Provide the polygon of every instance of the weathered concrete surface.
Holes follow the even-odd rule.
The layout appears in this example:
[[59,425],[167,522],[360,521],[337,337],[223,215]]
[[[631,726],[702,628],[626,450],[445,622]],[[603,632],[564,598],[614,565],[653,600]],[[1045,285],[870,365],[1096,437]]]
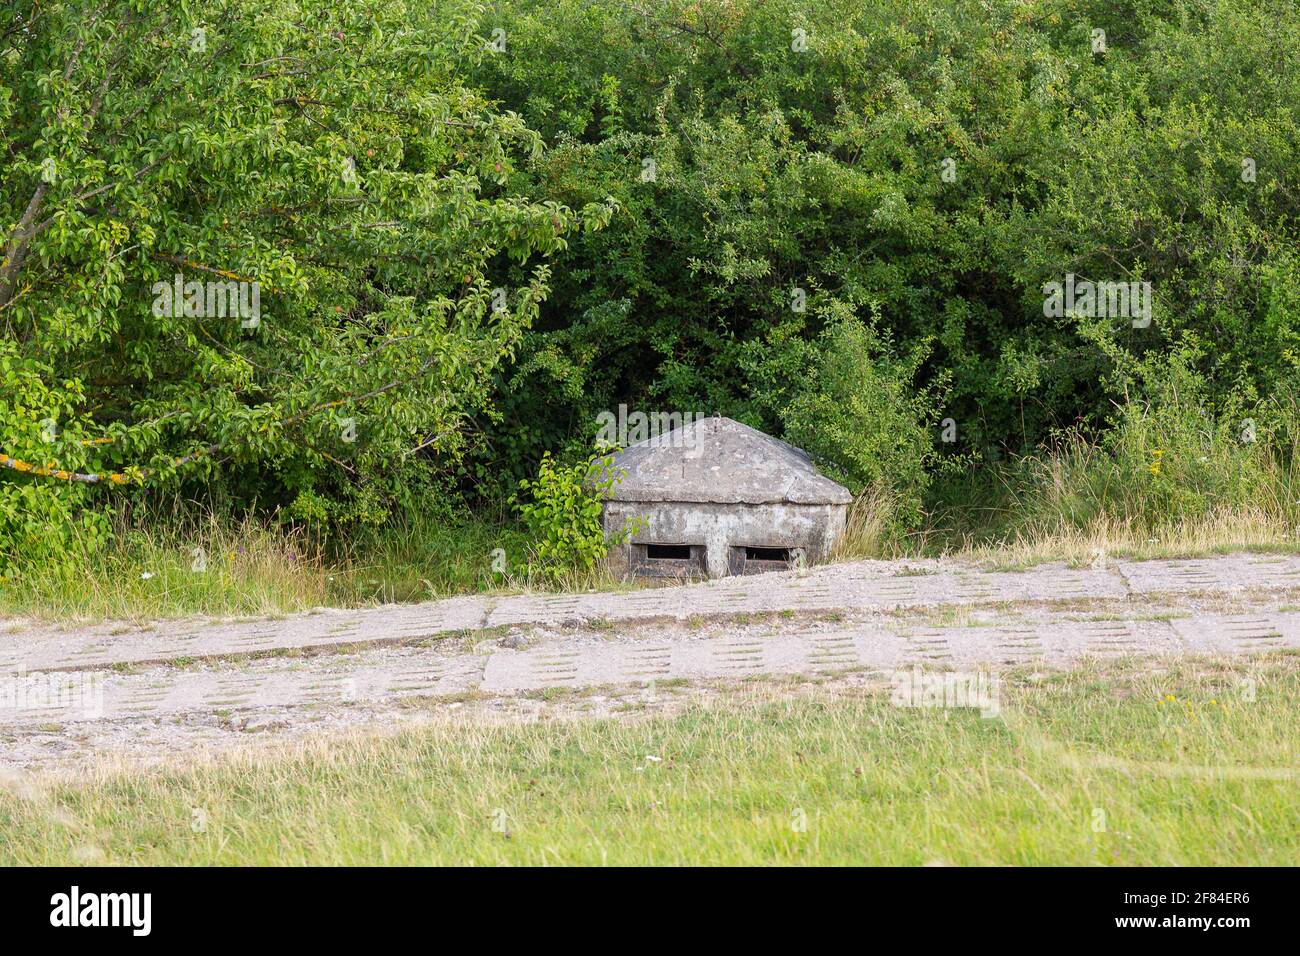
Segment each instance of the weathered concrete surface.
[[55,675],[65,693],[49,693],[51,674],[19,676],[21,692],[0,688],[0,727],[153,717],[196,712],[250,712],[269,708],[324,707],[416,697],[443,697],[482,694],[505,696],[556,689],[588,689],[597,687],[866,670],[883,676],[912,667],[939,670],[996,670],[1011,666],[1068,667],[1088,658],[1140,655],[1152,659],[1188,654],[1235,655],[1300,648],[1300,611],[1271,610],[1165,619],[1082,619],[1058,610],[1022,615],[987,613],[952,626],[935,626],[918,614],[896,619],[877,614],[855,622],[801,621],[729,624],[693,629],[670,623],[622,634],[582,628],[574,630],[522,629],[511,641],[462,639],[428,647],[383,647],[352,654],[216,662],[178,667],[154,666],[128,672],[65,672]]
[[[851,496],[846,489],[817,472],[809,456],[802,450],[728,418],[705,419],[630,447],[615,455],[614,470],[621,476],[604,510],[603,527],[611,537],[630,525],[638,530],[613,556],[615,566],[639,574],[707,575],[713,579],[745,569],[744,548],[796,549],[795,561],[819,561],[825,559],[843,532]],[[695,550],[689,562],[659,564],[645,549],[651,545],[689,546]]]
[[979,672],[1026,666],[1045,672],[1092,658],[1137,658],[1156,666],[1185,654],[1244,655],[1300,649],[1300,557],[1239,555],[1194,561],[1128,563],[1083,571],[1050,565],[1023,572],[989,572],[938,562],[857,563],[659,590],[558,596],[475,597],[415,606],[322,612],[280,621],[162,625],[122,632],[121,625],[59,632],[36,630],[0,636],[0,766],[88,765],[108,754],[144,753],[149,759],[173,758],[198,748],[223,747],[251,729],[289,738],[309,732],[406,725],[421,708],[527,711],[558,694],[592,698],[611,713],[621,699],[654,700],[659,684],[669,693],[703,693],[737,679],[782,678],[881,681],[908,669]]
[[1300,557],[1289,555],[1236,555],[1191,561],[1121,562],[1107,567],[1074,570],[1055,563],[1020,572],[991,572],[943,561],[857,562],[816,567],[805,571],[742,577],[664,588],[560,595],[472,596],[419,604],[348,610],[324,610],[290,618],[239,622],[171,622],[140,626],[110,624],[87,627],[22,627],[0,636],[0,671],[75,670],[109,666],[252,655],[296,649],[326,650],[347,647],[411,642],[470,630],[528,624],[574,624],[601,619],[613,623],[775,611],[892,611],[943,605],[1012,604],[1060,601],[1113,601],[1190,593],[1241,595],[1257,590],[1300,593]]
[[643,502],[665,501],[728,504],[847,504],[853,499],[846,489],[819,473],[805,451],[733,420],[717,417],[700,420],[678,430],[632,446],[614,455],[614,467],[624,475],[612,492],[612,500]]
[[[693,572],[696,576],[706,572],[710,579],[741,572],[745,557],[732,553],[746,547],[796,549],[805,563],[824,561],[845,529],[845,508],[832,504],[731,504],[656,502],[643,503],[612,501],[605,505],[604,526],[609,533],[636,521],[642,525],[612,559],[616,569],[636,569],[641,557],[640,546],[655,544],[687,544],[701,547],[705,555],[702,566]],[[686,577],[692,571],[683,567]]]
[[1261,555],[1239,554],[1194,560],[1172,560],[1137,562],[1121,562],[1117,566],[1134,593],[1183,592],[1206,590],[1287,589],[1300,587],[1300,559],[1293,555]]

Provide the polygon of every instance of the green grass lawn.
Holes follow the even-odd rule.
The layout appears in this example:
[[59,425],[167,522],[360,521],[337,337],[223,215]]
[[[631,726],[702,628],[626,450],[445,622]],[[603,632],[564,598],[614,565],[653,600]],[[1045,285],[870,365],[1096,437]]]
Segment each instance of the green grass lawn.
[[517,724],[442,722],[398,735],[318,742],[289,754],[252,751],[181,771],[115,775],[87,784],[0,790],[0,864],[57,864],[90,860],[145,864],[766,864],[1300,864],[1300,829],[1297,825],[1297,729],[1300,725],[1300,657],[1284,656],[1251,665],[1189,664],[1159,676],[1116,667],[1003,684],[999,718],[983,718],[974,710],[901,709],[886,692],[827,686],[796,694],[769,684],[737,690],[677,713]]

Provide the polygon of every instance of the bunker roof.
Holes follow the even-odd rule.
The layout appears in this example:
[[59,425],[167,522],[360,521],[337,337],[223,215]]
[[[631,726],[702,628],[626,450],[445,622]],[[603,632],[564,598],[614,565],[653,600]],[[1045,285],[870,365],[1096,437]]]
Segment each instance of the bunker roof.
[[713,417],[698,420],[678,429],[626,448],[615,455],[615,469],[625,473],[609,497],[614,501],[652,502],[742,503],[845,504],[853,499],[847,489],[817,472],[807,452],[732,419]]

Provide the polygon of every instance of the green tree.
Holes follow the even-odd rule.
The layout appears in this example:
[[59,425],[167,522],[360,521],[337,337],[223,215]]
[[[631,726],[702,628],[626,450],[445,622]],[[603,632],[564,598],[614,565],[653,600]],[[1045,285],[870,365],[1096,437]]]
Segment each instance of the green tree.
[[[59,531],[88,504],[97,484],[152,484],[189,477],[219,478],[235,493],[299,506],[300,513],[377,520],[402,490],[446,475],[474,440],[476,417],[492,416],[492,373],[517,350],[551,278],[543,258],[562,250],[575,228],[600,226],[611,210],[599,201],[578,211],[521,191],[519,166],[538,157],[542,142],[516,114],[496,108],[463,81],[474,62],[493,53],[476,29],[483,8],[470,3],[320,2],[316,0],[215,0],[211,2],[29,2],[0,6],[0,144],[7,164],[0,188],[0,412],[0,451],[11,478],[0,481],[0,553],[11,558],[37,550],[26,516],[44,512]],[[256,282],[261,314],[213,314],[211,299],[188,310],[159,301],[179,273],[183,282],[232,283],[249,298]]]

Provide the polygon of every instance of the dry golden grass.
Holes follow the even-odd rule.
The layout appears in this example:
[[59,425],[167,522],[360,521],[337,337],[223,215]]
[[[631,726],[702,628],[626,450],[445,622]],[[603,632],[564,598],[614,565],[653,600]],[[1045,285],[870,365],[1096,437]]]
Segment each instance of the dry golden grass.
[[1180,558],[1239,552],[1300,552],[1300,537],[1283,522],[1257,511],[1217,512],[1208,517],[1174,523],[1154,533],[1115,518],[1100,519],[1083,528],[1064,525],[1020,529],[997,543],[976,543],[970,535],[961,543],[947,546],[943,552],[948,556],[1001,567],[1021,567],[1049,561],[1064,561],[1076,566],[1102,564],[1110,558],[1145,559]]

